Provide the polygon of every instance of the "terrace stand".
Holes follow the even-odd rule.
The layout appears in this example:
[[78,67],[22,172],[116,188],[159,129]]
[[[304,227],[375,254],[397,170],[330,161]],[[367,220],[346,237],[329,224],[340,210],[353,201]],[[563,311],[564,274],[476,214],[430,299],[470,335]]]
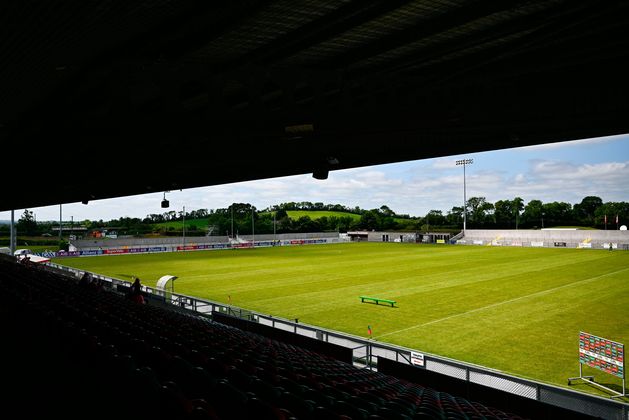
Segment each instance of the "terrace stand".
[[[613,341],[584,332],[580,332],[579,339],[579,377],[568,378],[568,386],[573,381],[580,380],[604,389],[612,393],[611,398],[627,397],[626,388],[624,362],[624,344]],[[583,376],[583,368],[584,363],[585,364],[622,379],[622,394],[594,381],[594,376]]]

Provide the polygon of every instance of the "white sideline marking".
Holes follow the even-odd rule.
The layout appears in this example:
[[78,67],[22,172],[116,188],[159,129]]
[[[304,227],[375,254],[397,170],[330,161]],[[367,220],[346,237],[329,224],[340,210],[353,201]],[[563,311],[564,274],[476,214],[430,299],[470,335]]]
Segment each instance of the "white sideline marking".
[[574,286],[580,284],[597,280],[601,278],[629,270],[629,268],[625,268],[617,271],[582,280],[553,288],[518,297],[516,298],[501,302],[474,309],[468,311],[427,322],[402,329],[382,334],[373,338],[378,338],[426,326],[437,323],[454,318],[477,312],[524,299],[553,292],[561,289]]

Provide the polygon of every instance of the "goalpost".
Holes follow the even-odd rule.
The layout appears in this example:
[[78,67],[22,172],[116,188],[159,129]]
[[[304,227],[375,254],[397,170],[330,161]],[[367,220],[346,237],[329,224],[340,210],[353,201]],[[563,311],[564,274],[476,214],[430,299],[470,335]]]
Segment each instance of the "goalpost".
[[[624,346],[623,344],[600,337],[584,332],[579,332],[579,377],[568,378],[568,386],[574,380],[581,380],[604,389],[613,393],[611,398],[615,398],[627,396],[625,381],[624,356]],[[594,381],[594,376],[583,376],[583,366],[584,364],[603,371],[604,372],[622,379],[622,394]]]

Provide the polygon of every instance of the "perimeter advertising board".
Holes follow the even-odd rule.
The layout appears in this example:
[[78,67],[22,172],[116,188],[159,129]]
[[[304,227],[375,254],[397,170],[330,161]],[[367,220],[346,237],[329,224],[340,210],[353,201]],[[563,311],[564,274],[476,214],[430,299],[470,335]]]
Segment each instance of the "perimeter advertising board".
[[[614,398],[627,396],[625,379],[624,358],[624,345],[620,343],[585,332],[581,331],[579,334],[579,377],[568,378],[568,385],[571,385],[572,381],[581,380],[611,392],[611,397]],[[594,376],[583,376],[583,364],[617,377],[621,379],[622,383],[622,393],[610,388],[598,382],[594,382]]]

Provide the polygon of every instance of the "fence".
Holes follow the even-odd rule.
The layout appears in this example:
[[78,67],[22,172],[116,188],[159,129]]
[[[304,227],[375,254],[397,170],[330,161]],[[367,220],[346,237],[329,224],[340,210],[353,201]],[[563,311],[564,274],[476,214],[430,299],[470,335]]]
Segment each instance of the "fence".
[[[261,314],[230,305],[159,290],[146,286],[142,286],[150,302],[161,303],[178,308],[192,311],[208,316],[214,311],[255,322],[275,328],[313,338],[352,349],[354,365],[368,369],[377,369],[377,361],[378,357],[411,365],[413,353],[423,353],[424,369],[471,383],[477,384],[555,406],[606,419],[629,420],[629,405],[620,402],[559,387],[513,376],[484,367],[369,339],[349,334],[301,323],[298,319],[292,320]],[[125,281],[93,273],[93,277],[104,281],[111,289],[128,288],[130,284]],[[83,271],[48,262],[48,268],[79,278]]]

